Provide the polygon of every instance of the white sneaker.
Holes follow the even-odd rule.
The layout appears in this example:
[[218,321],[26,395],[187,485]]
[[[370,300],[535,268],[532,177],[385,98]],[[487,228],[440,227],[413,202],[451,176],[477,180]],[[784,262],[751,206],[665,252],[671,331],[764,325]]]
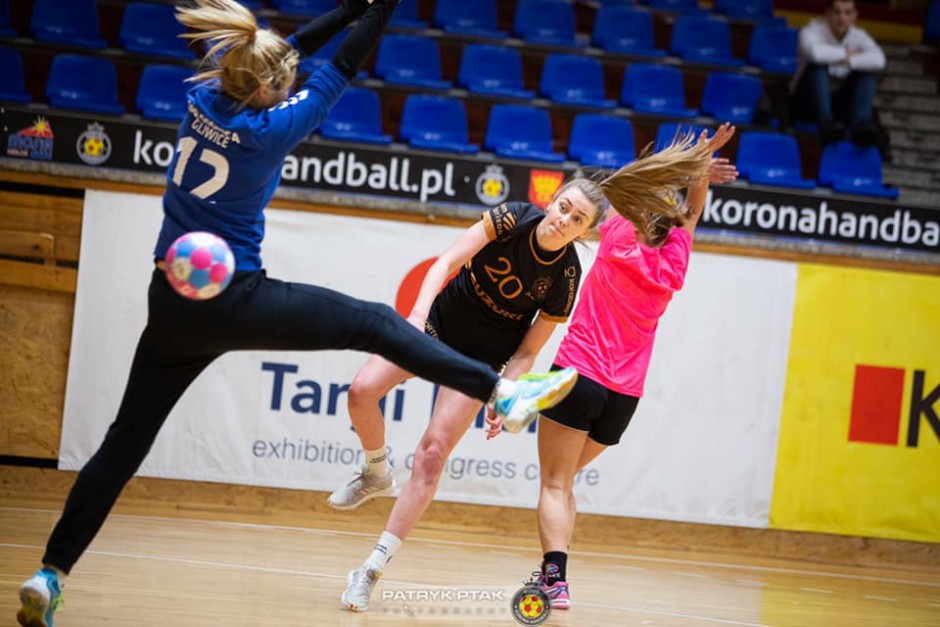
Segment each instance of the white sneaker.
[[348,573],[347,580],[348,586],[341,596],[341,602],[349,611],[364,612],[368,610],[369,603],[371,594],[383,572],[364,565]]
[[396,488],[396,484],[390,468],[388,473],[383,477],[379,477],[369,472],[367,465],[363,465],[354,478],[345,486],[333,492],[328,499],[328,503],[335,509],[344,510],[354,509],[372,498],[394,495]]
[[543,374],[524,374],[517,380],[514,393],[510,396],[499,396],[494,403],[494,410],[503,420],[504,428],[511,433],[518,433],[530,425],[543,410],[553,407],[563,400],[575,385],[578,375],[576,369],[571,367]]

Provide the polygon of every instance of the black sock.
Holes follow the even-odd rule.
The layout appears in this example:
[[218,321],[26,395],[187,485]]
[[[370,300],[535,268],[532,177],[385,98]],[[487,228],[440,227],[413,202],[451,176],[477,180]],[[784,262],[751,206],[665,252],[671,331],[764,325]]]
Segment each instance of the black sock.
[[566,581],[567,554],[559,551],[552,551],[544,554],[542,569],[544,579],[547,584],[551,585],[558,581]]

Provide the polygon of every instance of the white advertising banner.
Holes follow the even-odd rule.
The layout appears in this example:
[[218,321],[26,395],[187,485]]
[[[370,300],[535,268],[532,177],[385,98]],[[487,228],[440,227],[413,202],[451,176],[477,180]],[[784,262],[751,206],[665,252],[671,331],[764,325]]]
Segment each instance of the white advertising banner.
[[[581,512],[760,527],[767,525],[796,279],[796,264],[695,253],[686,284],[661,322],[645,396],[621,444],[610,449],[581,473],[576,486]],[[368,356],[354,352],[271,352],[227,353],[199,376],[174,409],[138,474],[147,476],[329,491],[347,481],[362,462],[358,440],[350,428],[344,390]],[[119,405],[136,342],[146,320],[146,289],[152,270],[152,251],[162,216],[160,197],[88,191],[85,200],[81,253],[59,467],[77,471],[96,450]],[[394,304],[410,270],[444,250],[462,231],[457,228],[269,209],[263,254],[269,275],[286,280],[315,283],[367,299]],[[482,427],[472,427],[449,459],[437,498],[470,503],[534,507],[538,496],[538,462],[535,433],[505,434],[487,443]],[[414,379],[391,391],[384,406],[393,463],[406,480],[413,450],[430,417],[434,386]],[[558,331],[537,361],[536,370],[547,370],[563,333]],[[586,271],[594,252],[581,246]]]

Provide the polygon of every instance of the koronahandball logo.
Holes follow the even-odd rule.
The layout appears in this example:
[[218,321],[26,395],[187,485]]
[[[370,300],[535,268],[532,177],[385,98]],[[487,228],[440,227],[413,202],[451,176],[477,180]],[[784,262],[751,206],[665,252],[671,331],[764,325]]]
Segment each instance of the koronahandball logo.
[[112,149],[112,145],[110,137],[104,131],[104,127],[96,122],[92,122],[87,128],[78,138],[76,145],[77,156],[85,163],[91,165],[99,165],[105,163],[110,156]]
[[531,580],[524,583],[523,587],[516,592],[511,600],[510,607],[513,618],[518,624],[529,626],[540,625],[547,621],[551,613],[551,604],[548,595],[540,588],[538,580]]
[[476,182],[475,189],[478,199],[486,205],[495,206],[506,200],[510,192],[510,184],[502,169],[499,165],[493,164],[487,167],[484,173],[480,174]]

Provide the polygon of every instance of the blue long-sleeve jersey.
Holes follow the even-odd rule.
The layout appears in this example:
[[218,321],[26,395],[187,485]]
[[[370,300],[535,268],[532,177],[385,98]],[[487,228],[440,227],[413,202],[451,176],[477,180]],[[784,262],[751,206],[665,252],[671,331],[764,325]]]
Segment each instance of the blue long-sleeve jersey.
[[168,247],[180,236],[189,231],[209,231],[225,239],[233,250],[237,270],[256,270],[262,268],[261,245],[264,235],[264,210],[279,183],[284,158],[324,120],[348,83],[348,78],[329,62],[313,74],[296,94],[286,101],[266,110],[249,109],[224,95],[216,85],[197,85],[188,92],[188,111],[179,129],[176,154],[169,166],[163,203],[165,216],[154,254],[156,258],[164,258]]

